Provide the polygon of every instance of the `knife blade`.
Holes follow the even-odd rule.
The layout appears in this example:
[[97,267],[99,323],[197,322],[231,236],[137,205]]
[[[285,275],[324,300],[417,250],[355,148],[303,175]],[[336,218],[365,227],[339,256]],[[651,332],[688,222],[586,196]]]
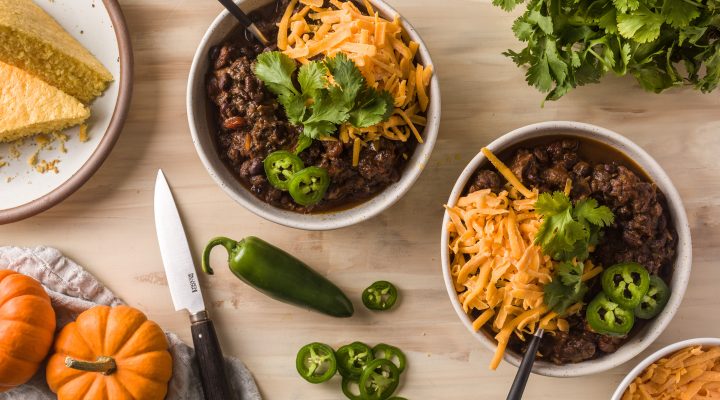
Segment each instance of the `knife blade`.
[[192,337],[199,366],[205,400],[224,400],[233,399],[225,372],[224,361],[213,323],[206,311],[194,264],[185,232],[172,193],[162,170],[158,170],[154,196],[154,211],[157,237],[171,295],[176,311],[186,309],[190,315]]

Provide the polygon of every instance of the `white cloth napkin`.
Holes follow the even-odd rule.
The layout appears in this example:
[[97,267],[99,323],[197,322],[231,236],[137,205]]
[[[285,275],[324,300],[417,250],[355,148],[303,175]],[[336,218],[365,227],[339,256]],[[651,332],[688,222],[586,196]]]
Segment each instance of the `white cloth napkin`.
[[[10,269],[32,277],[44,285],[49,294],[56,313],[58,330],[82,312],[98,304],[114,306],[124,303],[93,276],[73,261],[63,256],[57,249],[41,246],[36,248],[0,247],[0,269]],[[173,360],[173,375],[170,382],[166,400],[202,400],[203,396],[198,367],[194,360],[194,350],[182,342],[175,334],[166,332]],[[227,356],[225,361],[231,386],[237,396],[237,400],[261,400],[261,395],[251,374],[242,361]],[[44,368],[41,368],[31,381],[6,393],[0,394],[0,400],[51,400],[56,398],[46,384]]]

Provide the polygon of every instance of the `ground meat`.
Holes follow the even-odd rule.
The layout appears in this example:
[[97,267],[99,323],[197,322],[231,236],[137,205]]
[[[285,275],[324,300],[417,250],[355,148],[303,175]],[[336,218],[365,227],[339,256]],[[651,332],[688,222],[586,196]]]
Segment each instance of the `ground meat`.
[[[669,280],[678,235],[671,224],[663,194],[651,183],[620,163],[596,163],[583,156],[580,141],[565,139],[534,147],[517,149],[510,157],[509,169],[527,186],[536,188],[541,192],[563,191],[569,179],[572,184],[571,196],[574,201],[590,197],[609,207],[615,215],[615,223],[604,230],[604,234],[591,257],[593,262],[608,266],[621,262],[633,261],[642,264],[652,273]],[[558,364],[575,363],[616,351],[627,338],[600,335],[590,331],[582,317],[571,317],[569,333],[559,332],[554,335],[546,335],[542,342],[541,351],[544,357]],[[489,188],[496,192],[501,190],[500,177],[491,170],[479,170],[472,179],[469,191]],[[591,288],[585,300],[590,300],[600,288]],[[521,349],[522,345],[515,347]]]
[[659,274],[662,268],[669,268],[675,254],[676,232],[668,225],[669,217],[666,210],[664,197],[654,184],[648,182],[626,167],[615,163],[599,163],[592,166],[590,162],[580,159],[580,141],[565,139],[531,149],[519,149],[515,154],[510,164],[510,168],[526,185],[538,188],[541,192],[562,191],[568,179],[572,181],[571,197],[575,200],[592,197],[612,209],[616,217],[615,224],[605,230],[605,236],[593,255],[596,261],[608,266],[619,262],[634,261],[642,264],[653,274]]
[[482,189],[490,189],[494,192],[498,192],[501,188],[502,184],[501,180],[499,176],[496,172],[488,170],[479,170],[474,176],[471,181],[472,183],[469,189],[469,192],[473,192]]
[[[313,206],[305,207],[296,204],[288,193],[276,189],[269,184],[265,175],[263,161],[269,153],[279,150],[293,150],[302,129],[289,123],[281,106],[274,96],[253,73],[253,62],[261,52],[276,50],[272,47],[265,48],[246,39],[243,34],[236,34],[219,46],[215,47],[209,52],[210,62],[206,91],[211,101],[217,125],[216,139],[221,157],[242,182],[261,200],[279,207],[299,212],[321,211],[369,198],[400,179],[406,160],[414,152],[415,142],[393,141],[383,138],[361,149],[358,166],[352,166],[352,143],[342,143],[338,141],[316,141],[299,155],[306,166],[314,165],[327,169],[331,182],[323,201]],[[249,15],[273,43],[277,33],[276,23],[287,4],[287,0],[279,0]]]

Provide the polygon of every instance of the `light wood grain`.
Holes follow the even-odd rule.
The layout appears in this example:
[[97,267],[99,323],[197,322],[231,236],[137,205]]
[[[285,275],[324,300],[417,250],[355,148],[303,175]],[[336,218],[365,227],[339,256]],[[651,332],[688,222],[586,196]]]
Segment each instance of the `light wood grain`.
[[[692,227],[694,250],[693,275],[682,308],[661,338],[647,352],[680,339],[720,334],[719,299],[716,287],[720,279],[720,96],[679,89],[663,95],[645,94],[631,78],[606,78],[603,84],[576,90],[559,102],[540,107],[542,96],[524,83],[523,72],[499,53],[518,44],[509,31],[514,17],[491,6],[488,1],[446,0],[391,0],[392,5],[413,23],[429,47],[440,80],[443,102],[441,132],[431,161],[413,189],[396,205],[371,221],[338,231],[313,233],[285,228],[258,218],[232,201],[211,180],[196,155],[186,123],[185,90],[190,61],[205,29],[221,9],[213,0],[123,0],[135,50],[137,82],[130,117],[116,147],[104,166],[82,189],[56,208],[25,221],[0,227],[1,244],[55,246],[86,267],[126,301],[190,342],[190,330],[186,314],[173,311],[157,247],[152,211],[152,191],[156,168],[163,167],[174,190],[194,249],[199,251],[210,237],[221,234],[238,238],[256,234],[299,256],[335,281],[354,299],[358,313],[350,320],[337,320],[276,303],[241,283],[222,267],[222,254],[215,254],[216,275],[200,279],[225,352],[243,359],[254,373],[264,396],[270,399],[340,399],[339,379],[324,385],[308,385],[295,373],[294,358],[299,347],[314,340],[337,346],[357,340],[396,344],[409,354],[409,367],[399,394],[412,399],[504,399],[516,369],[504,362],[496,372],[487,371],[491,353],[472,339],[453,312],[444,287],[438,258],[442,207],[459,172],[483,145],[511,129],[533,122],[560,119],[590,122],[618,131],[644,147],[666,169],[684,199]],[[634,361],[602,375],[565,380],[531,376],[526,399],[607,399]],[[397,282],[404,298],[395,312],[377,314],[366,312],[358,300],[362,289],[377,278]]]

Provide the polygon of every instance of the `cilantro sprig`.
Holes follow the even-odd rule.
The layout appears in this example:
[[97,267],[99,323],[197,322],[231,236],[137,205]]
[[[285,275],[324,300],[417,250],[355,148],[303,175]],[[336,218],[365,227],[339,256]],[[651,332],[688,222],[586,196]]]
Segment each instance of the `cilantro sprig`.
[[584,271],[584,263],[563,262],[556,266],[553,281],[544,286],[544,303],[553,311],[560,315],[564,315],[569,307],[582,300],[588,289],[587,285],[583,283],[581,278]]
[[560,262],[555,269],[553,280],[544,287],[544,302],[551,309],[561,315],[565,313],[568,307],[582,299],[588,289],[586,284],[581,279],[584,269],[583,261],[589,257],[590,248],[598,243],[603,228],[611,225],[614,221],[614,215],[608,207],[599,205],[595,199],[589,198],[578,201],[574,206],[571,200],[562,192],[542,193],[535,204],[535,211],[542,216],[541,226],[535,239],[535,243],[541,246],[545,254]]
[[[368,127],[387,120],[393,111],[393,97],[386,91],[378,91],[368,86],[365,79],[353,61],[341,53],[334,57],[302,65],[298,70],[296,62],[285,54],[275,51],[259,54],[254,70],[255,75],[275,94],[283,107],[290,123],[303,127],[303,135],[315,139],[321,136],[335,134],[338,125],[347,122],[358,128]],[[299,88],[294,84],[296,78]],[[304,141],[306,145],[310,142]]]
[[[712,92],[720,83],[720,0],[528,0],[525,13],[514,22],[512,29],[518,39],[527,44],[520,52],[509,50],[505,53],[519,66],[527,66],[526,81],[547,95],[546,100],[557,100],[575,87],[598,82],[602,76],[611,71],[618,75],[632,74],[645,90],[658,93],[672,87],[688,84],[703,92]],[[509,12],[525,0],[493,0],[493,4]]]
[[559,261],[568,261],[575,259],[582,261],[588,258],[590,246],[597,244],[601,229],[612,224],[614,220],[614,216],[611,210],[605,206],[599,206],[596,200],[589,198],[577,202],[574,207],[569,198],[563,192],[554,192],[553,194],[545,193],[541,194],[535,204],[535,209],[542,217],[542,223],[534,242],[541,246],[544,253]]

